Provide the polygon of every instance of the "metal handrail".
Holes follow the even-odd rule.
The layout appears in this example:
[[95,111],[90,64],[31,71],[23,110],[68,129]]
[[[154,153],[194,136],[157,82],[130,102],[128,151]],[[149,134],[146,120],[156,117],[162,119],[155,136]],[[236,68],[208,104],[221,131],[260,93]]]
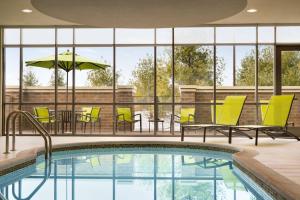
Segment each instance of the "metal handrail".
[[41,123],[39,122],[38,121],[34,116],[33,114],[27,111],[21,111],[24,113],[27,115],[28,115],[29,119],[30,117],[33,123],[34,121],[35,125],[36,125],[41,129],[45,132],[44,133],[48,139],[49,147],[49,152],[48,152],[51,157],[52,153],[52,139],[50,134],[49,133]]
[[[48,159],[48,155],[50,155],[51,157],[52,151],[52,142],[51,137],[50,135],[42,125],[34,118],[32,114],[26,111],[17,110],[10,113],[7,118],[6,125],[6,149],[5,153],[8,154],[9,152],[9,131],[10,119],[13,117],[12,142],[12,151],[15,151],[15,134],[16,118],[21,115],[25,117],[37,130],[40,134],[44,140],[45,146],[45,159]],[[48,143],[49,141],[49,145],[48,147]]]
[[[50,176],[51,174],[51,163],[46,161],[45,160],[44,176],[43,180],[40,183],[32,192],[32,193],[25,198],[18,197],[15,191],[15,183],[12,184],[12,193],[13,197],[17,200],[28,200],[32,199],[32,198],[40,189],[46,182]],[[18,188],[19,190],[21,189],[19,188]]]

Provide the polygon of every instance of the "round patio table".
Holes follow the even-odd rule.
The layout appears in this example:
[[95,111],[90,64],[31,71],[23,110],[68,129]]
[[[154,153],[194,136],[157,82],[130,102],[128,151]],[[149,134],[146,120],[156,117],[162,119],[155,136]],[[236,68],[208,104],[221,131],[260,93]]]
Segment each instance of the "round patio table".
[[150,119],[148,120],[149,124],[149,133],[150,131],[150,125],[151,123],[155,123],[156,122],[161,123],[162,131],[163,133],[164,131],[164,119],[155,119],[157,120],[153,119]]
[[[65,128],[67,131],[69,127],[69,132],[71,132],[72,128],[71,129],[72,121],[72,110],[57,110],[57,112],[59,116],[59,120],[61,123],[61,127],[62,133],[65,133]],[[80,110],[75,110],[75,130],[76,128],[76,123],[77,115],[81,114],[84,111]],[[50,110],[51,113],[55,112],[55,110]]]

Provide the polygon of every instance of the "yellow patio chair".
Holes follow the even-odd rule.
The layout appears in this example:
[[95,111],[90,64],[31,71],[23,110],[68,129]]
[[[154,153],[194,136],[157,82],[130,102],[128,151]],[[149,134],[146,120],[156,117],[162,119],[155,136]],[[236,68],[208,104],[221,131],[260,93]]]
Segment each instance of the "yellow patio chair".
[[96,168],[101,166],[100,158],[96,156],[94,156],[90,158],[89,161],[92,167],[92,168]]
[[267,135],[273,139],[278,136],[278,137],[287,136],[294,138],[299,141],[300,139],[299,137],[292,133],[287,130],[288,120],[295,95],[276,95],[272,96],[267,107],[267,108],[263,114],[264,117],[261,125],[252,125],[234,126],[230,128],[230,132],[236,130],[241,132],[248,131],[255,131],[255,145],[259,144],[258,143],[258,137],[259,132],[263,133]]
[[[181,128],[182,125],[188,124],[186,125],[193,124],[195,121],[195,108],[181,108],[180,111],[180,115],[171,115],[170,128],[172,125],[172,120],[175,123],[179,123]],[[171,128],[170,131],[171,133]]]
[[55,116],[50,114],[49,108],[47,107],[34,107],[33,113],[34,111],[34,116],[37,120],[38,121],[42,124],[47,126],[49,131],[50,128],[50,133],[52,129],[52,125],[55,123],[56,119],[55,121]]
[[[206,130],[210,128],[214,129],[228,137],[228,142],[231,143],[232,139],[232,131],[229,131],[229,127],[237,125],[241,115],[246,100],[246,96],[227,96],[224,101],[223,105],[221,106],[216,118],[216,124],[200,124],[186,125],[182,126],[181,133],[181,141],[184,141],[184,132],[186,128],[193,129],[203,129],[203,142],[205,142],[206,138]],[[251,139],[252,139],[252,137],[244,133],[240,133],[243,135]]]
[[[118,127],[121,122],[123,125],[123,130],[126,131],[126,123],[129,124],[130,124],[130,131],[133,131],[133,125],[137,122],[139,122],[140,126],[140,132],[142,132],[142,119],[141,114],[132,114],[132,112],[131,108],[127,107],[119,107],[118,109],[117,107],[116,124],[116,129],[118,132]],[[137,115],[138,119],[136,119],[136,117]]]
[[81,130],[82,128],[84,133],[85,133],[87,124],[90,123],[91,125],[91,131],[96,129],[96,123],[99,123],[99,129],[101,132],[101,119],[100,115],[101,109],[100,107],[84,107],[83,106],[82,111],[79,115],[79,120],[77,121],[81,123]]

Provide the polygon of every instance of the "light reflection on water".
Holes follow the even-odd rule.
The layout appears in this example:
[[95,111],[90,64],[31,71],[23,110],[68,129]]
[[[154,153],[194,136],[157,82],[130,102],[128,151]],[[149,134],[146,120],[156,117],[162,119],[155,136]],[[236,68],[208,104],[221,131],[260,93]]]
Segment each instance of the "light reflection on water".
[[9,200],[15,199],[58,200],[90,200],[94,199],[109,200],[167,200],[171,199],[188,200],[227,200],[242,199],[240,200],[265,199],[248,184],[245,185],[240,177],[235,174],[235,168],[230,160],[231,156],[228,154],[195,150],[163,149],[148,148],[143,150],[135,148],[129,149],[95,150],[87,151],[61,152],[54,155],[51,161],[51,164],[47,164],[40,158],[37,164],[26,168],[15,173],[0,177],[0,185],[2,194]]

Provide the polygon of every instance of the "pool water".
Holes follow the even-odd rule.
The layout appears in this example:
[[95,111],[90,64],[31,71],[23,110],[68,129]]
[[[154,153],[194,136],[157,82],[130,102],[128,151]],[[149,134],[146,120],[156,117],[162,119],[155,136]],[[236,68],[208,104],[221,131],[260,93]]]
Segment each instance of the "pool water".
[[8,200],[18,199],[53,200],[174,200],[235,200],[273,199],[243,173],[232,164],[231,154],[222,152],[176,148],[103,148],[101,149],[67,151],[54,153],[50,162],[45,162],[42,156],[38,157],[37,163],[33,165],[0,177],[0,186],[3,197]]

